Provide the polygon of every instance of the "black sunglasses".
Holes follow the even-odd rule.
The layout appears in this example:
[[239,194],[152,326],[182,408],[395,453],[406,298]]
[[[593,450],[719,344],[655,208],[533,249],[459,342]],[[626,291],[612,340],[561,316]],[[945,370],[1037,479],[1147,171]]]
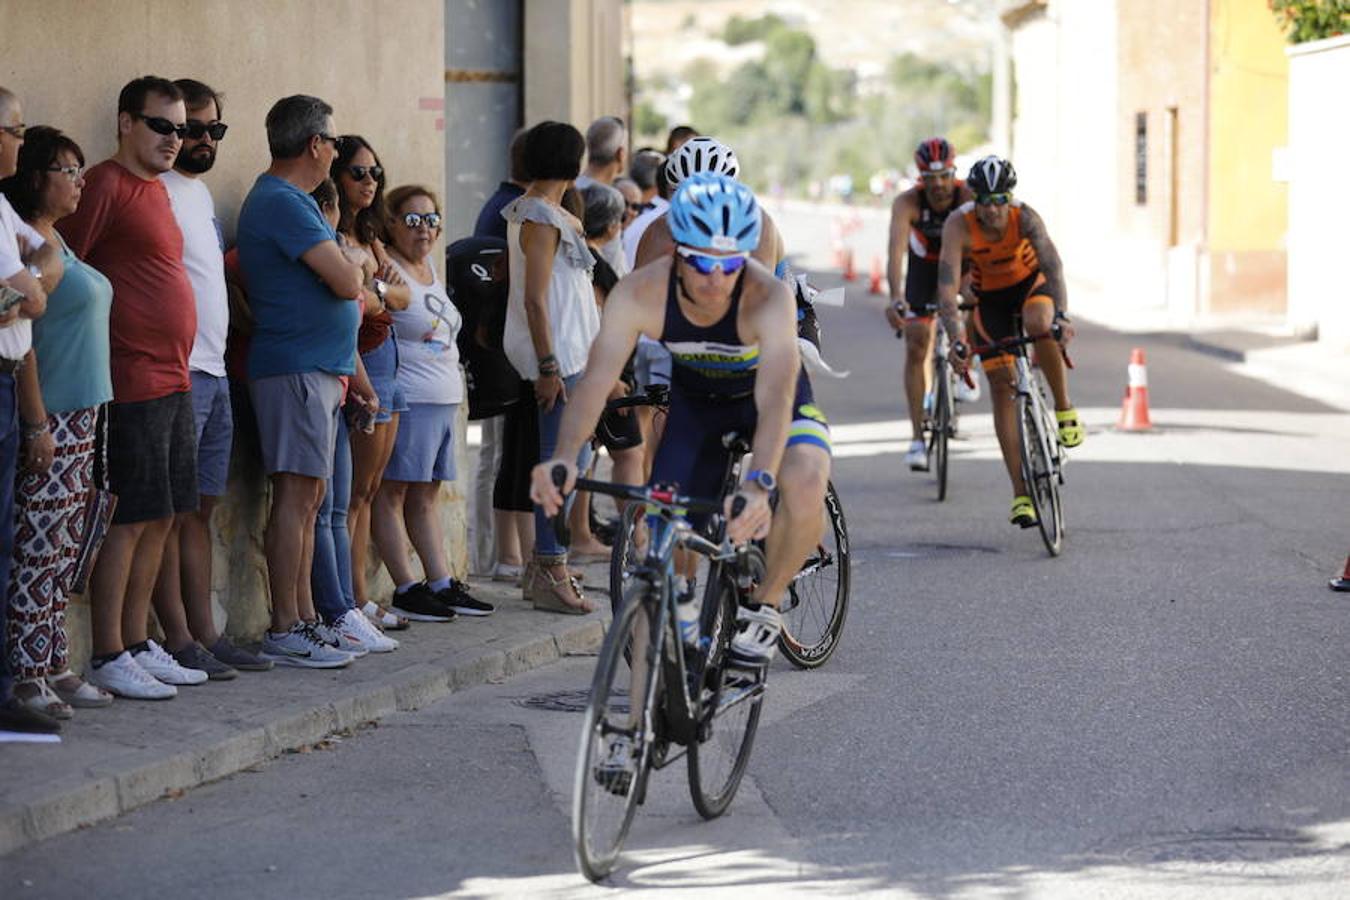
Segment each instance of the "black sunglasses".
[[143,121],[150,130],[163,136],[176,135],[180,141],[187,136],[189,128],[186,124],[177,125],[168,119],[160,117],[146,116],[140,113],[129,113],[133,118]]
[[214,142],[222,140],[228,129],[228,124],[219,121],[208,124],[197,120],[189,119],[186,126],[187,130],[187,137],[198,141],[208,134]]
[[21,122],[20,124],[11,126],[0,126],[0,131],[9,134],[19,140],[23,140],[25,136],[27,125]]
[[440,226],[442,219],[440,214],[434,212],[418,214],[420,213],[410,212],[405,214],[402,218],[403,223],[410,229],[414,229],[420,226],[424,221],[429,229],[435,229]]
[[336,149],[340,151],[342,144],[342,138],[322,132],[317,132],[315,136],[319,137],[322,140],[332,143]]
[[359,182],[365,180],[368,173],[372,181],[378,182],[381,178],[384,171],[382,167],[378,165],[368,166],[352,165],[347,167],[347,172],[353,180]]

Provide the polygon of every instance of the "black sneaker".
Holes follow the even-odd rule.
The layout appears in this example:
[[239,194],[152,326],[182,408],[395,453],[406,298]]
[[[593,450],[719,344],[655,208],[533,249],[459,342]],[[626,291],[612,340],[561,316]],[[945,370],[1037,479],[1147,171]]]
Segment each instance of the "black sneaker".
[[476,599],[468,593],[468,586],[462,582],[452,578],[451,585],[435,593],[436,597],[460,615],[476,617],[488,616],[495,611],[495,605]]
[[391,602],[392,608],[413,621],[437,622],[447,622],[456,618],[456,611],[452,608],[423,582],[419,582],[405,591],[395,593]]

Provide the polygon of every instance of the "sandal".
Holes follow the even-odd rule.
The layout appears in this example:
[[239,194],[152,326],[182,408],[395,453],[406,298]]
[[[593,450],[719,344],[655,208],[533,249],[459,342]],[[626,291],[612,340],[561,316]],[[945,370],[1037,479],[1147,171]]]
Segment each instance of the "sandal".
[[13,696],[29,709],[59,720],[71,720],[74,714],[72,706],[64,701],[42,680],[24,680],[16,683],[13,690]]
[[102,688],[84,681],[69,671],[54,675],[47,675],[46,684],[59,698],[75,708],[100,708],[108,706],[113,702],[113,695]]
[[545,567],[541,566],[537,568],[530,592],[530,599],[535,609],[572,615],[585,615],[594,611],[594,605],[587,601],[571,578],[556,579]]
[[362,612],[371,622],[385,631],[398,631],[407,630],[410,626],[409,620],[405,617],[394,613],[382,607],[373,601],[368,601],[362,608]]

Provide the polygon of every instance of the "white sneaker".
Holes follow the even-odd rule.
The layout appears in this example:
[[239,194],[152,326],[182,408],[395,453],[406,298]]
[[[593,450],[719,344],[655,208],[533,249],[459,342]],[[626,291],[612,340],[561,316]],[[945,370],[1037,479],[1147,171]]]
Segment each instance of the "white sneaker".
[[369,648],[350,638],[334,625],[325,624],[321,620],[311,624],[311,630],[317,634],[320,639],[333,648],[348,655],[353,659],[364,657],[370,652]]
[[[379,653],[391,652],[399,647],[399,642],[386,636],[370,622],[364,614],[353,609],[345,613],[332,627],[345,642],[356,644],[370,652]],[[346,649],[341,645],[339,649]]]
[[205,683],[210,675],[204,670],[183,667],[172,656],[153,640],[147,642],[148,649],[132,654],[134,660],[140,667],[158,681],[168,685],[195,685]]
[[956,402],[973,403],[979,400],[981,396],[978,362],[978,356],[972,359],[969,375],[973,385],[967,384],[964,378],[958,377],[954,379],[955,390],[953,395]]
[[927,448],[923,439],[913,439],[905,456],[905,462],[912,471],[928,471],[928,457]]
[[130,653],[124,651],[114,659],[97,668],[91,665],[85,675],[87,682],[108,691],[117,696],[132,699],[154,700],[169,699],[178,695],[174,686],[160,682],[139,665]]
[[288,631],[278,634],[268,631],[264,635],[259,655],[280,665],[315,668],[341,668],[350,665],[353,656],[335,649],[321,639],[308,624],[302,621],[293,626]]
[[778,638],[782,628],[782,618],[777,608],[762,603],[757,610],[743,606],[739,607],[736,621],[737,631],[731,641],[729,649],[732,661],[743,666],[762,667],[771,662],[776,652]]

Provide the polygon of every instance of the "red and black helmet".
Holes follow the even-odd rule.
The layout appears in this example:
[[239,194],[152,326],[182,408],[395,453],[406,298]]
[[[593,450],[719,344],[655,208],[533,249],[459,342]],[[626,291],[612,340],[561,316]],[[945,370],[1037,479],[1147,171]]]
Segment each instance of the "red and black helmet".
[[933,137],[920,142],[916,148],[914,156],[916,165],[920,173],[939,172],[956,168],[955,153],[948,141],[940,137]]

